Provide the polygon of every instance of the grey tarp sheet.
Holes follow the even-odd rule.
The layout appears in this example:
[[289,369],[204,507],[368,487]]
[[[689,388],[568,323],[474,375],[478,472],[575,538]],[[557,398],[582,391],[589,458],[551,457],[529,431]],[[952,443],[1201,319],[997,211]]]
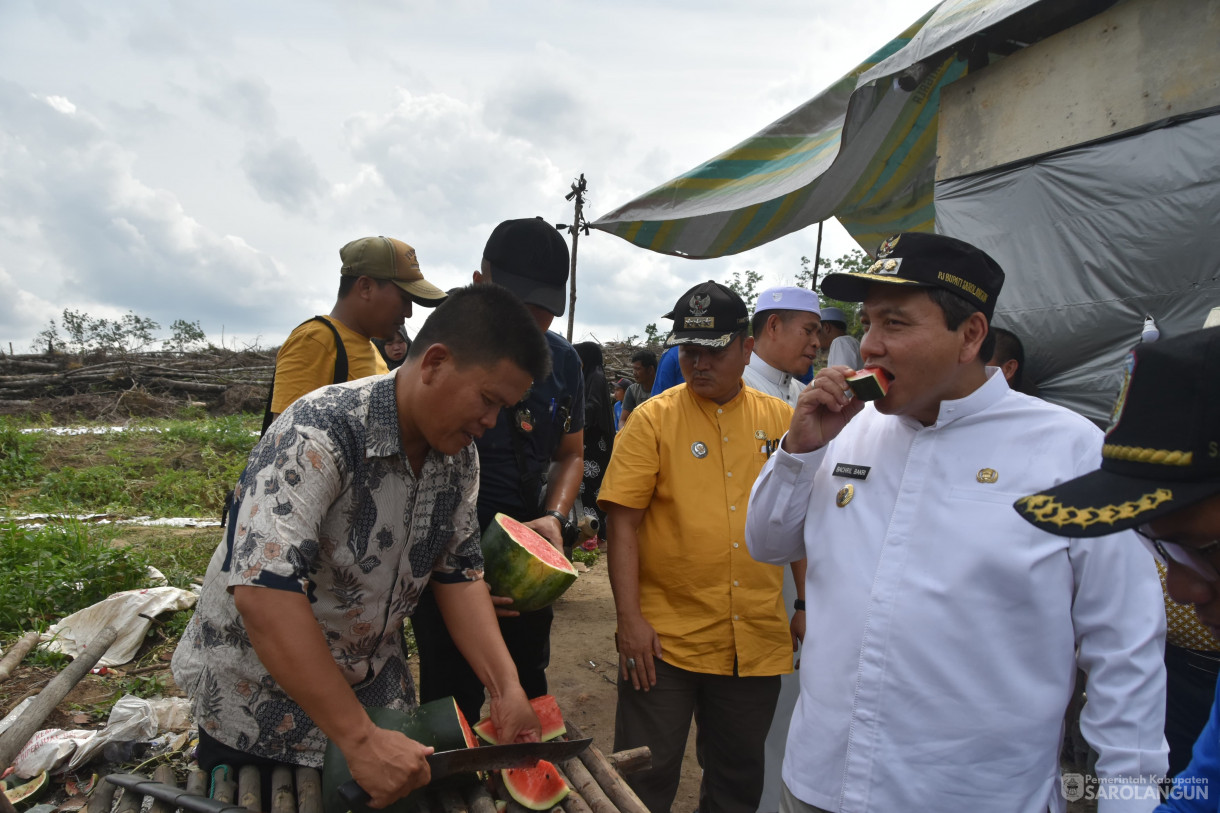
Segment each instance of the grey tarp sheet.
[[1212,115],[1066,151],[1018,166],[936,183],[937,231],[972,242],[992,255],[1006,271],[1006,283],[997,303],[995,323],[1019,334],[1026,345],[1028,378],[1038,386],[1040,395],[1105,425],[1118,390],[1122,360],[1139,339],[1145,314],[1154,315],[1164,337],[1200,328],[1212,307],[1220,306],[1220,115]]

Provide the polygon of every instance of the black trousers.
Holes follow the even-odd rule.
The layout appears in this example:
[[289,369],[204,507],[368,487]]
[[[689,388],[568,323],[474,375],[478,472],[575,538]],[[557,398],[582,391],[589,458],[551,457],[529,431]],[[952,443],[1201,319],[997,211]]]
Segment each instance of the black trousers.
[[[419,655],[420,674],[419,691],[421,703],[452,695],[469,722],[474,723],[479,719],[484,700],[484,687],[452,640],[442,618],[430,585],[423,593],[411,619]],[[554,608],[548,607],[515,617],[499,619],[501,633],[516,666],[520,682],[528,697],[532,698],[547,694],[545,670],[549,664],[550,634]]]
[[630,681],[619,680],[614,747],[616,751],[647,745],[652,751],[652,768],[627,775],[626,781],[652,813],[669,813],[676,795],[691,719],[696,722],[696,755],[703,772],[698,809],[700,813],[756,813],[763,791],[766,739],[775,711],[781,686],[780,676],[745,677],[690,672],[656,660],[657,684],[647,692],[635,690]]
[[1167,671],[1166,720],[1165,734],[1169,747],[1169,777],[1175,776],[1187,767],[1191,759],[1194,744],[1208,721],[1216,692],[1217,677],[1220,672],[1220,652],[1205,652],[1165,644],[1165,662]]

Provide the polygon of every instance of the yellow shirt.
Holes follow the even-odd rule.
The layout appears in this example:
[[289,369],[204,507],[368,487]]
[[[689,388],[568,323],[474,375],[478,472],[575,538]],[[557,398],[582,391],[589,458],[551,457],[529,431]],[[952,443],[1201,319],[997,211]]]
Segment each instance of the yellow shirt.
[[731,676],[736,658],[740,676],[767,676],[792,672],[792,653],[788,621],[782,596],[783,568],[757,562],[748,553],[745,538],[745,518],[751,487],[766,461],[768,441],[774,446],[789,426],[792,410],[783,401],[743,386],[737,397],[722,406],[696,395],[683,383],[643,402],[617,437],[597,502],[605,510],[608,503],[646,509],[639,527],[639,588],[642,613],[660,637],[665,663],[690,671]]
[[[336,354],[334,335],[326,325],[311,320],[293,330],[277,353],[271,411],[276,414],[281,413],[298,398],[316,389],[333,383]],[[374,344],[366,337],[349,328],[336,319],[324,317],[337,328],[345,347],[348,365],[348,381],[390,371]]]

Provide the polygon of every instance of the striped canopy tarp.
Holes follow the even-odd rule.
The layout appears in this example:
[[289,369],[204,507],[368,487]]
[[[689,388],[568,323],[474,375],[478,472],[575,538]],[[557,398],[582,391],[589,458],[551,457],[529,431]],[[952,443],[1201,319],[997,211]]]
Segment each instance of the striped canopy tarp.
[[[945,0],[825,91],[726,152],[599,218],[592,226],[652,251],[691,258],[712,258],[746,251],[834,215],[860,244],[870,249],[893,232],[933,229],[935,218],[933,194],[940,89],[966,74],[969,63],[958,55],[995,39],[998,28],[1018,26],[1023,37],[1046,36],[1110,4],[1105,0]],[[895,76],[911,69],[917,85],[910,93],[900,88]]]

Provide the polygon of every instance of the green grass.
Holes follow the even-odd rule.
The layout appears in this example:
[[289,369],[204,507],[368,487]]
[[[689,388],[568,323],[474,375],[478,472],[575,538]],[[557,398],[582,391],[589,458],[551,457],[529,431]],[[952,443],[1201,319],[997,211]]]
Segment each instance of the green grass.
[[99,512],[136,516],[219,516],[224,495],[236,480],[257,438],[250,431],[257,428],[257,416],[242,415],[194,420],[149,420],[133,422],[127,432],[93,435],[22,434],[21,424],[0,419],[0,490],[6,494],[0,505],[16,512],[81,513]]
[[43,472],[37,448],[37,436],[20,432],[21,425],[7,417],[0,417],[0,491],[24,487],[35,481]]
[[32,629],[42,630],[64,616],[100,601],[112,593],[148,585],[148,558],[140,551],[112,545],[115,532],[112,526],[88,527],[76,521],[34,529],[9,523],[0,527],[0,635],[6,636]]

